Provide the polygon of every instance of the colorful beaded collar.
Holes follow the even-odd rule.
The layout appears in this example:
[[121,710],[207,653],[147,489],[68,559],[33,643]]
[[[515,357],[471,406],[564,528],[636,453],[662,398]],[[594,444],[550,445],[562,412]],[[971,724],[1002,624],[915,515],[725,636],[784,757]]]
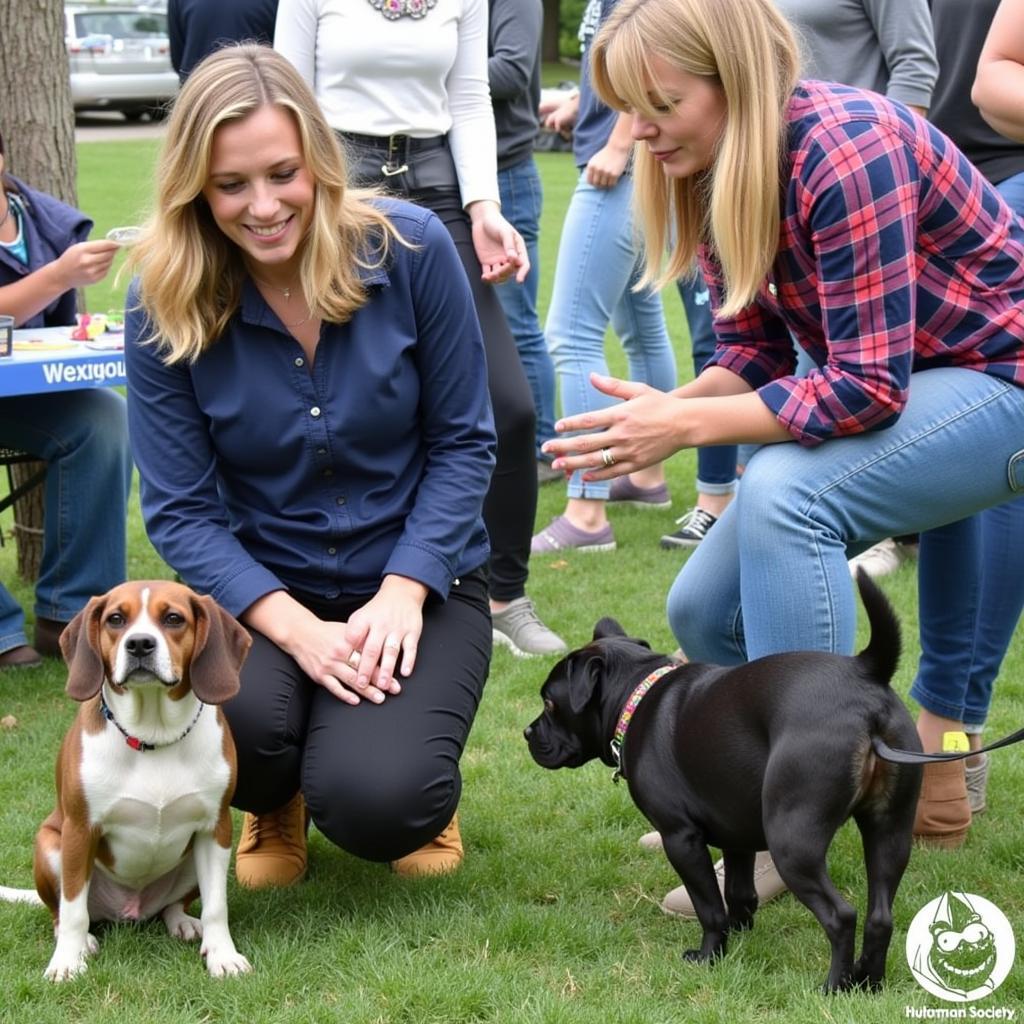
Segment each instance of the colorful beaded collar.
[[676,663],[660,667],[652,672],[635,688],[624,706],[617,723],[610,746],[612,756],[616,765],[613,782],[625,777],[622,765],[622,750],[628,727],[641,701],[658,680],[668,673],[679,667]]

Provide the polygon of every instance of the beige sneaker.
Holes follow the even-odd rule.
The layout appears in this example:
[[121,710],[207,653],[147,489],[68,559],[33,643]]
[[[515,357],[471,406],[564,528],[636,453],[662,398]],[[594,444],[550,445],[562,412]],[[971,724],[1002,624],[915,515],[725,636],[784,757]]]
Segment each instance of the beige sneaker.
[[971,765],[969,761],[965,762],[965,779],[969,805],[973,816],[981,814],[986,808],[986,795],[989,766],[989,754],[983,754],[978,764]]
[[661,835],[657,830],[644,833],[637,842],[642,849],[649,851],[658,851],[663,850],[663,844]]
[[309,820],[302,795],[298,793],[286,804],[274,811],[261,815],[245,814],[235,860],[235,873],[240,886],[253,889],[288,886],[299,882],[305,875],[307,868],[307,851],[306,836]]
[[408,855],[392,862],[392,868],[396,873],[405,877],[413,877],[436,874],[445,874],[455,871],[461,864],[464,858],[464,851],[456,812],[449,824],[435,839]]
[[[756,853],[754,869],[754,883],[759,906],[781,895],[787,888],[776,868],[769,852],[764,851]],[[697,920],[696,913],[685,886],[680,886],[667,893],[661,904],[661,909],[667,914],[690,920]],[[724,861],[720,859],[714,864],[720,891],[724,894],[724,882],[725,876]]]

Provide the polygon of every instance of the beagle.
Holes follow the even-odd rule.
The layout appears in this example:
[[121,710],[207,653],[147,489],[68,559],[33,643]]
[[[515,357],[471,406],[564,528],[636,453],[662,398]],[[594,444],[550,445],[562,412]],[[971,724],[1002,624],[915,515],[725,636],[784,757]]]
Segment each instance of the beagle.
[[[219,705],[239,691],[239,671],[252,641],[247,631],[212,600],[174,582],[129,582],[91,600],[60,636],[61,648],[69,668],[67,692],[83,704],[63,740],[56,763],[56,807],[37,832],[34,861],[36,891],[0,888],[0,899],[46,904],[53,916],[57,944],[44,976],[58,983],[84,972],[87,957],[99,948],[89,923],[98,920],[144,920],[159,914],[171,935],[187,941],[202,938],[201,954],[212,977],[249,972],[251,964],[237,951],[229,932],[226,893],[232,830],[229,806],[237,776],[234,744]],[[198,895],[202,902],[201,921],[185,910]]]

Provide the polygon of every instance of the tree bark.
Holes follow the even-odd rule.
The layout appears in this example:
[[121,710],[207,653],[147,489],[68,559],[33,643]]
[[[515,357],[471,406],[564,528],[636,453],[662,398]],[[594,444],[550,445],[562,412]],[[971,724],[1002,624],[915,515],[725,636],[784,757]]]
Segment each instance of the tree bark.
[[[68,60],[64,39],[63,0],[0,0],[0,97],[0,132],[3,136],[6,170],[34,186],[75,206],[77,168]],[[30,582],[37,578],[42,549],[43,506],[41,489],[37,489],[15,504],[15,534],[18,544],[18,573]],[[38,464],[28,463],[11,467],[16,485],[39,468]]]
[[560,30],[560,0],[543,0],[542,59],[546,62],[557,62],[560,58],[559,46]]

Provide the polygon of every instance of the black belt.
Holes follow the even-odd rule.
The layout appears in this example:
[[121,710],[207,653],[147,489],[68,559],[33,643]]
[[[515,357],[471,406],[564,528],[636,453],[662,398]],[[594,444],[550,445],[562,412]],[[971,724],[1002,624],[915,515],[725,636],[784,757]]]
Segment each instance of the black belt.
[[338,132],[339,137],[345,142],[361,149],[379,152],[385,161],[381,169],[386,176],[396,175],[408,170],[407,162],[411,155],[420,152],[447,147],[447,137],[443,135],[420,138],[402,134],[396,134],[388,136],[378,136],[349,132]]

